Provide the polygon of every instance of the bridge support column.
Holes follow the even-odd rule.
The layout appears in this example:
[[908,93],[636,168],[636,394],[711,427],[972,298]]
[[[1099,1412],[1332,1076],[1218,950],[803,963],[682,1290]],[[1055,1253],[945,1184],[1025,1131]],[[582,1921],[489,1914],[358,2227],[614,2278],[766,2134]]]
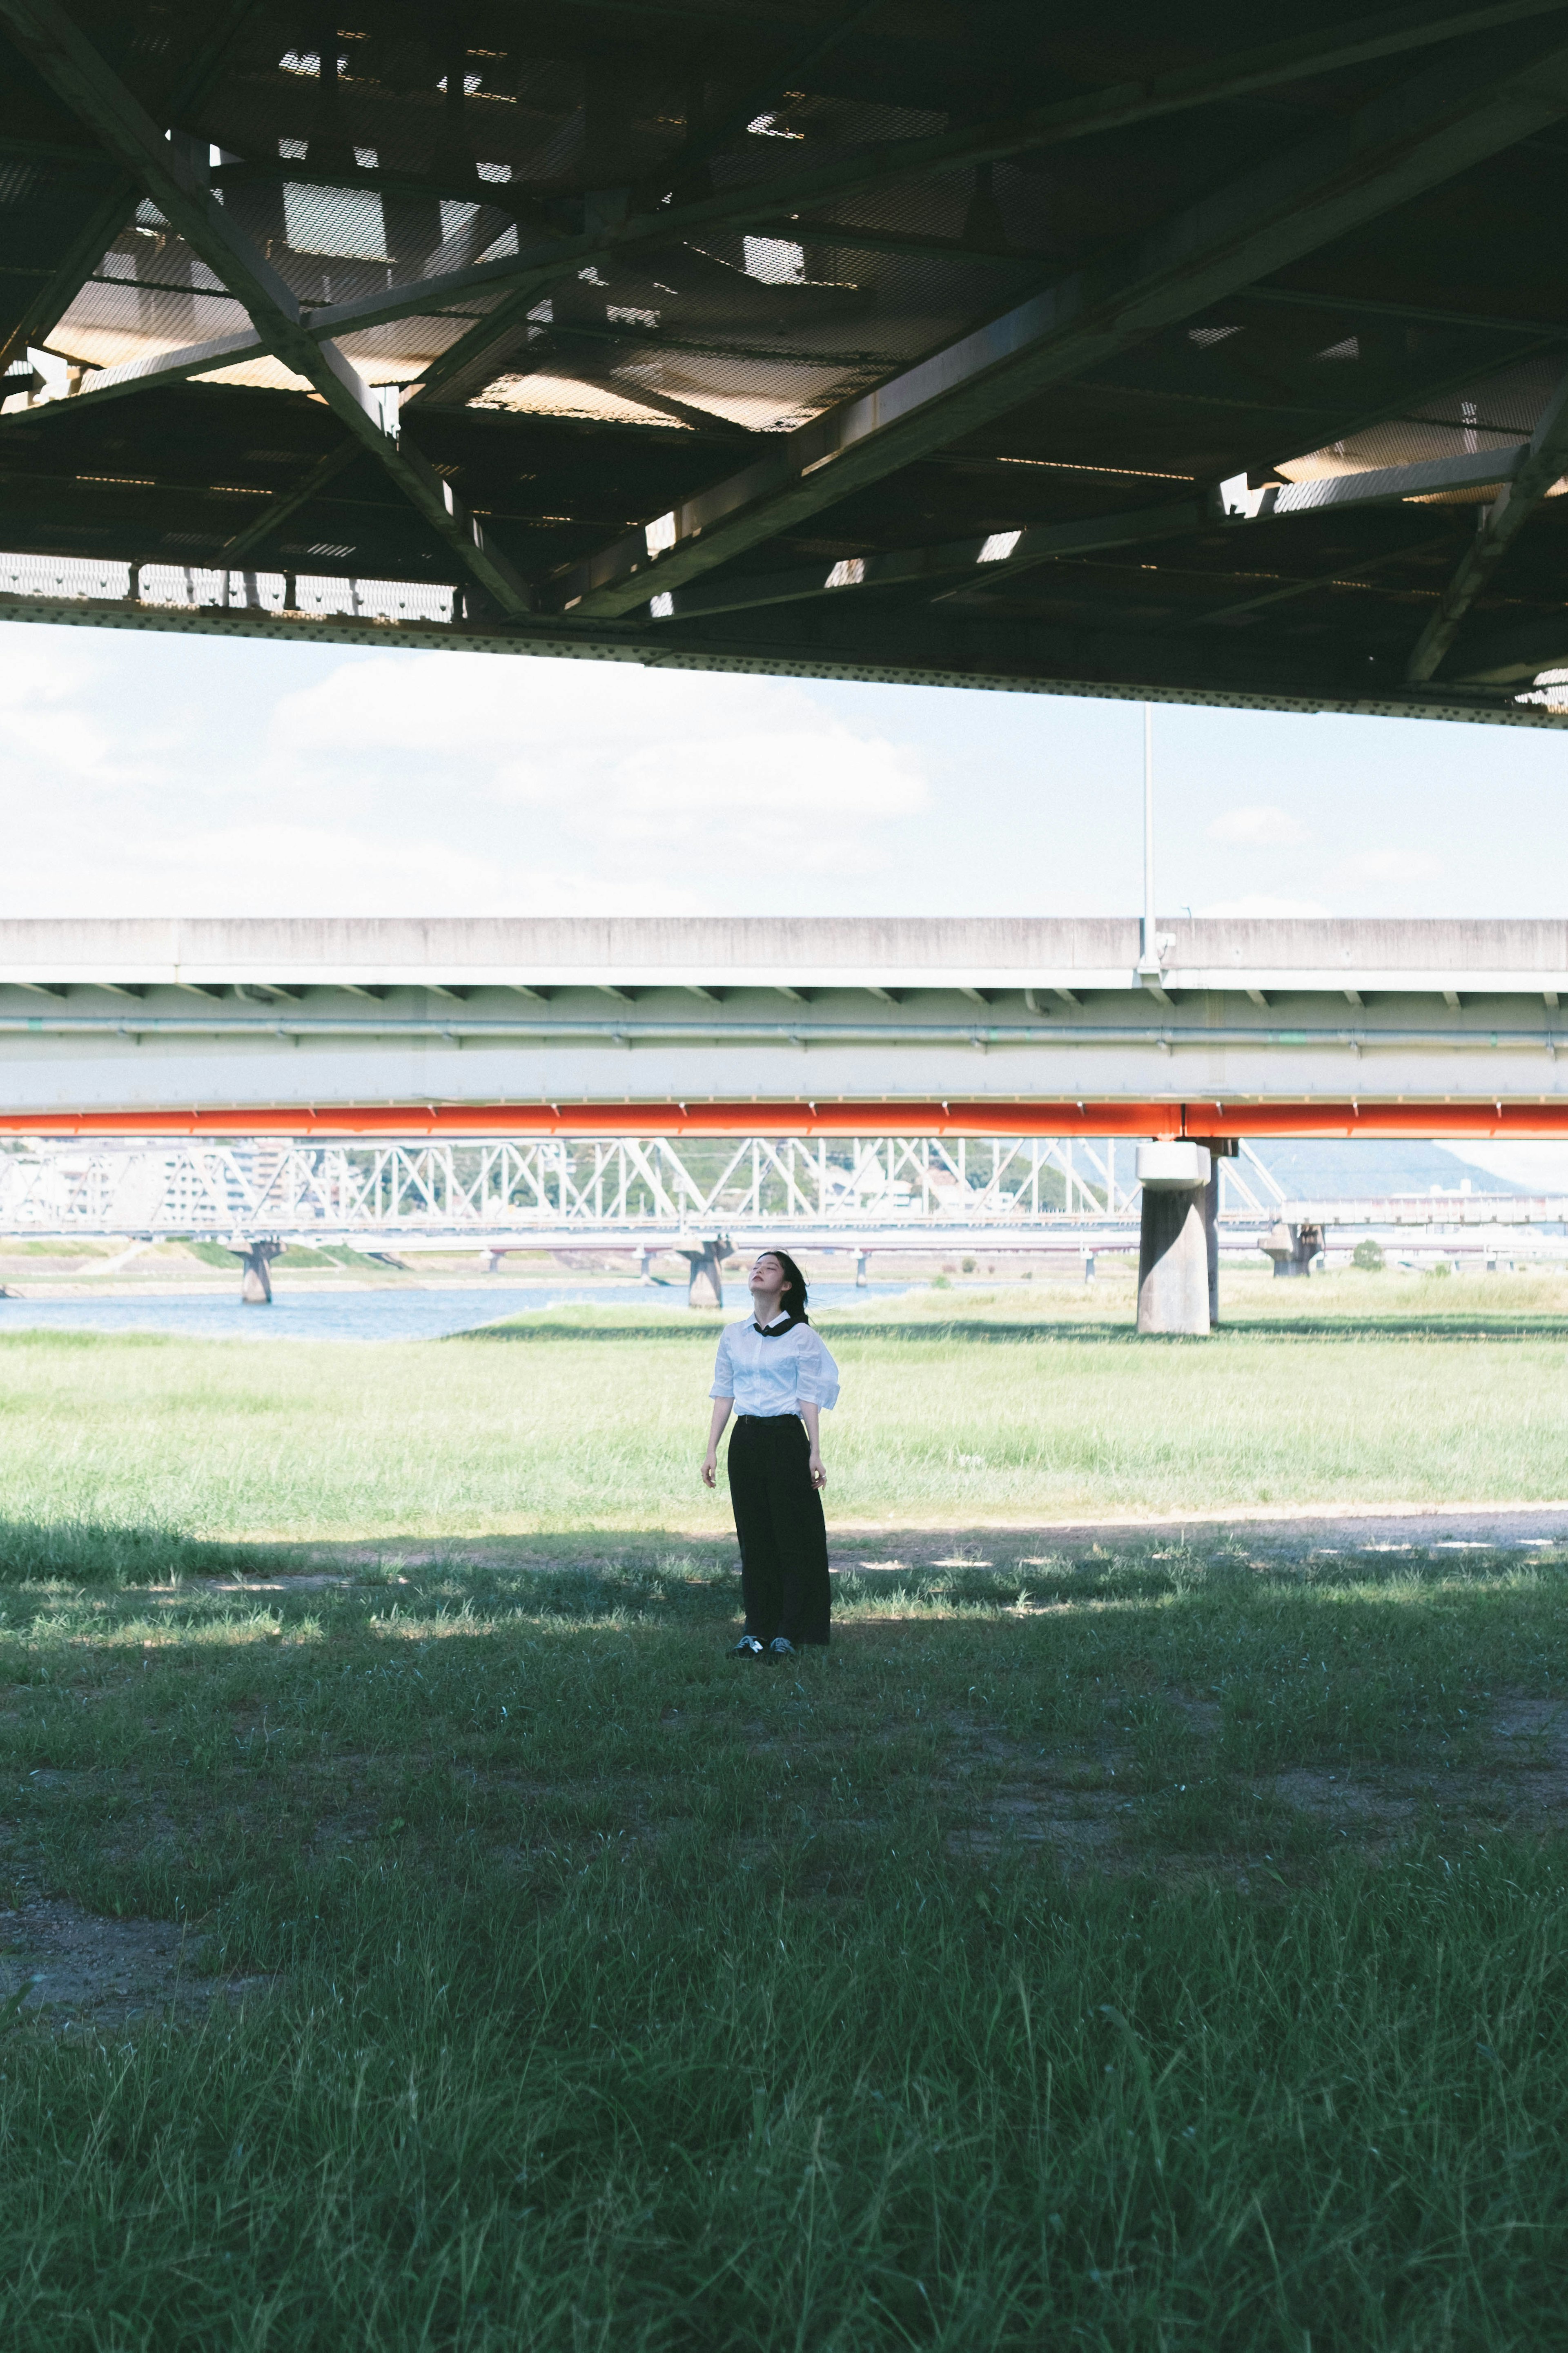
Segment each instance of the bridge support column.
[[856,1254],[856,1268],[855,1280],[856,1287],[860,1288],[868,1287],[868,1273],[869,1252],[864,1250],[857,1250]]
[[721,1237],[702,1246],[700,1250],[687,1249],[679,1252],[688,1261],[689,1272],[688,1303],[691,1309],[722,1309],[722,1264],[731,1249],[729,1239]]
[[1219,1234],[1217,1222],[1220,1211],[1221,1170],[1218,1164],[1222,1159],[1239,1156],[1239,1141],[1234,1138],[1196,1138],[1199,1149],[1209,1154],[1210,1176],[1204,1191],[1203,1215],[1205,1237],[1209,1300],[1209,1316],[1211,1328],[1219,1324]]
[[1323,1247],[1322,1228],[1312,1224],[1293,1225],[1279,1220],[1263,1240],[1262,1247],[1272,1261],[1275,1278],[1305,1279],[1310,1276],[1312,1260]]
[[1184,1141],[1139,1146],[1138,1175],[1142,1190],[1137,1327],[1141,1334],[1206,1335],[1211,1327],[1211,1257],[1212,1213],[1207,1214],[1213,1166],[1205,1148]]
[[1211,1327],[1208,1250],[1204,1211],[1205,1187],[1144,1192],[1142,1215],[1137,1327],[1141,1334],[1206,1335]]
[[285,1245],[273,1240],[261,1240],[243,1245],[230,1245],[242,1265],[241,1303],[273,1303],[269,1268],[272,1260],[282,1254]]

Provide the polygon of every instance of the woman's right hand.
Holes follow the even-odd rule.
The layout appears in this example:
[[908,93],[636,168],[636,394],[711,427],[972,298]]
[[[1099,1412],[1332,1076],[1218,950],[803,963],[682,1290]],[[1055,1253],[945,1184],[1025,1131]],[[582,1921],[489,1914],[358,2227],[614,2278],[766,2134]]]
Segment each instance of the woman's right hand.
[[701,1467],[701,1476],[705,1484],[710,1489],[716,1486],[717,1456],[715,1451],[711,1451],[704,1458]]

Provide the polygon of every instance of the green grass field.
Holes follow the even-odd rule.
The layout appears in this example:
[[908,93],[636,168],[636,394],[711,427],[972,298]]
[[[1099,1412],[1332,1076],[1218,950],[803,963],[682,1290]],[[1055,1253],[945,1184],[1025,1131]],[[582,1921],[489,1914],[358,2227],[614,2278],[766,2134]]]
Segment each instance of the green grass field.
[[[828,1420],[831,1514],[842,1528],[966,1525],[1284,1503],[1568,1499],[1568,1282],[1561,1277],[1460,1281],[1350,1277],[1317,1284],[1227,1281],[1227,1324],[1205,1342],[1140,1342],[1131,1331],[1131,1282],[984,1294],[923,1291],[906,1305],[821,1321],[845,1372],[844,1408]],[[22,1335],[0,1348],[0,1515],[16,1525],[74,1520],[213,1536],[417,1542],[658,1530],[721,1535],[727,1506],[699,1485],[716,1324],[584,1308],[512,1323],[458,1342],[299,1346]]]
[[847,1388],[831,1426],[829,1523],[858,1524],[830,1650],[779,1670],[730,1662],[738,1601],[721,1514],[696,1486],[711,1335],[584,1314],[438,1345],[305,1347],[16,1336],[0,1352],[0,2341],[22,2353],[375,2353],[1089,2348],[1160,2353],[1530,2353],[1562,2337],[1568,1996],[1568,1551],[1358,1554],[1125,1536],[1066,1551],[1030,1525],[1050,1516],[1279,1501],[1565,1496],[1568,1283],[1371,1280],[1234,1288],[1231,1325],[1206,1344],[1132,1343],[1125,1292],[933,1295],[831,1326]]

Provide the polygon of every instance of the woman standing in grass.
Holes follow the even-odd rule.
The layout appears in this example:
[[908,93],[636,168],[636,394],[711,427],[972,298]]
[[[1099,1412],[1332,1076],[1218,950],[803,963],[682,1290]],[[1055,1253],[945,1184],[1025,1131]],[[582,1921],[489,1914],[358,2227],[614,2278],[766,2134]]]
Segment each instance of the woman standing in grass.
[[757,1257],[750,1276],[752,1314],[723,1330],[716,1359],[710,1437],[701,1476],[710,1488],[716,1485],[718,1443],[733,1408],[738,1415],[728,1454],[728,1476],[741,1554],[744,1629],[733,1656],[790,1658],[800,1645],[826,1645],[829,1639],[830,1589],[826,1532],[820,1491],[826,1485],[818,1434],[820,1410],[835,1406],[838,1393],[837,1367],[806,1315],[807,1284],[789,1255],[769,1250]]

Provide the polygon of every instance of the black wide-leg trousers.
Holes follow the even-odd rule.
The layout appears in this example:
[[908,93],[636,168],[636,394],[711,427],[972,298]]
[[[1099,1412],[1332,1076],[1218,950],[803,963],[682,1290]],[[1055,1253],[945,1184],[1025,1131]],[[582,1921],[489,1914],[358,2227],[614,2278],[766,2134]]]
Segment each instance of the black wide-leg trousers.
[[809,1442],[802,1419],[793,1415],[738,1418],[728,1450],[728,1476],[740,1549],[746,1632],[767,1643],[781,1634],[795,1644],[825,1645],[829,1641],[830,1585],[826,1529],[821,1498],[809,1475]]

